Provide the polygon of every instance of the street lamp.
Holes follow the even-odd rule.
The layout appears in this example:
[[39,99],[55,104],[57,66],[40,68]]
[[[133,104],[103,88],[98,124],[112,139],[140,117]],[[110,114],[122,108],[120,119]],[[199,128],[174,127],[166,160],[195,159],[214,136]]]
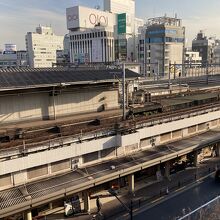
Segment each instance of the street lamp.
[[115,190],[111,188],[111,189],[108,190],[108,191],[111,195],[116,197],[116,198],[122,205],[123,206],[124,206],[128,213],[129,213],[130,217],[131,220],[133,220],[133,202],[131,199],[131,204],[130,208],[120,200]]

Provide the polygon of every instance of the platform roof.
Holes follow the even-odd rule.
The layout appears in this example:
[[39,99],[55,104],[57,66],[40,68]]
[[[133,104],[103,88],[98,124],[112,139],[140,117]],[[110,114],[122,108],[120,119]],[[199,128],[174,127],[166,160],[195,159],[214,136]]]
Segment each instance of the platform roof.
[[[87,70],[68,69],[56,68],[49,69],[38,69],[18,70],[20,69],[14,70],[0,70],[0,91],[3,91],[21,89],[38,88],[64,85],[75,85],[104,83],[113,82],[118,82],[119,79],[122,78],[122,71],[118,69],[114,70],[109,69],[93,70],[95,69]],[[140,75],[130,70],[126,70],[126,79],[137,79]]]
[[[95,186],[141,170],[162,163],[203,148],[212,144],[218,143],[220,139],[219,128],[218,129],[210,130],[205,133],[199,134],[199,135],[176,141],[168,144],[158,146],[149,150],[137,152],[127,156],[107,161],[84,168],[78,169],[65,174],[48,179],[49,178],[39,181],[25,184],[25,189],[27,190],[28,196],[22,194],[21,187],[16,187],[6,190],[0,191],[0,218],[8,215],[8,213],[13,214],[21,211],[30,209],[30,207],[35,207],[64,197],[64,195],[72,195],[83,190],[91,188]],[[115,166],[115,169],[111,170],[111,166]]]

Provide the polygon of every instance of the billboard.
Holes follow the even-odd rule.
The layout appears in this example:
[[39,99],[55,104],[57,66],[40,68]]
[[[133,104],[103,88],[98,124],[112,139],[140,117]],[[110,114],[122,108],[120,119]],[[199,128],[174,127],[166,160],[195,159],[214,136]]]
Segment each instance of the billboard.
[[74,63],[77,64],[84,64],[89,63],[89,54],[87,53],[77,53],[79,54],[74,54]]
[[8,52],[16,52],[17,50],[16,45],[14,44],[5,44],[5,51]]
[[124,14],[118,14],[118,34],[125,34],[126,32],[126,13],[122,13]]
[[113,28],[116,22],[116,15],[113,14],[108,12],[102,11],[81,6],[74,6],[76,7],[67,8],[66,11],[67,27],[70,31],[71,29],[86,28],[93,28],[97,25],[99,25],[103,27]]
[[71,8],[67,8],[66,11],[67,28],[68,29],[74,28],[78,28],[80,26],[79,23],[79,8],[77,7],[73,7]]

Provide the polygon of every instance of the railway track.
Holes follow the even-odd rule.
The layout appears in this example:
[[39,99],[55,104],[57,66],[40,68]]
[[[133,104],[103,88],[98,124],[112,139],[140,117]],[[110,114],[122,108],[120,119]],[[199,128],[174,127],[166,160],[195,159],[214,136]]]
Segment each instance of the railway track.
[[53,127],[35,130],[31,130],[24,134],[22,139],[13,140],[10,142],[0,144],[0,148],[3,149],[15,148],[17,149],[21,148],[22,149],[37,146],[41,143],[47,143],[50,141],[61,140],[65,138],[72,137],[80,137],[87,134],[92,133],[96,133],[108,130],[120,131],[121,132],[131,130],[136,128],[136,126],[143,124],[152,124],[156,121],[162,121],[166,119],[171,120],[176,117],[181,118],[183,115],[198,114],[203,111],[214,109],[220,109],[220,101],[212,103],[192,107],[184,109],[173,111],[169,111],[148,116],[141,116],[130,120],[122,121],[121,116],[113,116],[105,118],[100,119],[100,124],[96,125],[90,124],[95,120],[90,120],[78,123],[77,122],[69,124],[64,124],[59,127]]

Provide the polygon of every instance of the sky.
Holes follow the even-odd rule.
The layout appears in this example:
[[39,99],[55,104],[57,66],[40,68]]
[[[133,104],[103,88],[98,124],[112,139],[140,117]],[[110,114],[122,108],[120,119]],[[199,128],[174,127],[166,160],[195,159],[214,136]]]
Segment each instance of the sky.
[[[5,43],[15,43],[18,49],[25,49],[25,34],[28,32],[33,32],[38,25],[51,25],[53,28],[56,35],[63,35],[67,33],[65,11],[67,7],[71,7],[77,5],[82,5],[92,7],[99,5],[102,7],[102,0],[0,0],[0,48],[3,48]],[[199,30],[204,30],[208,36],[215,36],[220,38],[220,0],[145,0],[136,0],[136,17],[142,18],[146,20],[151,17],[167,15],[168,16],[174,16],[176,12],[179,18],[183,19],[183,24],[186,28],[186,36],[188,45],[190,45],[191,41],[196,35]]]

